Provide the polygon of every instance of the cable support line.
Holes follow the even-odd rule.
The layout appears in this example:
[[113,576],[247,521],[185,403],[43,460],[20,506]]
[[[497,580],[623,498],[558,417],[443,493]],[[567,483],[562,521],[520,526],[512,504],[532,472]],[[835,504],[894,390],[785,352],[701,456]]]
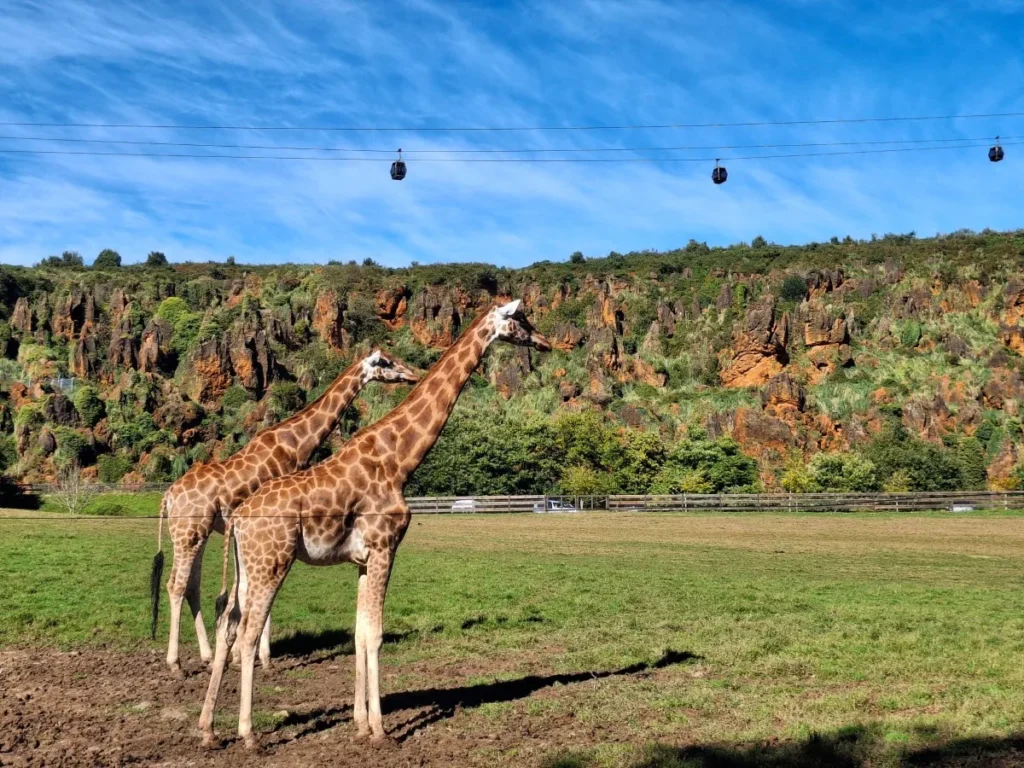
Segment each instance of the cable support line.
[[[867,146],[905,144],[919,144],[990,141],[992,137],[945,137],[930,139],[905,139],[754,144],[654,146],[636,147],[556,148],[526,148],[506,149],[490,148],[468,149],[440,149],[402,150],[405,155],[432,154],[521,154],[544,153],[589,153],[718,150],[858,146]],[[229,144],[190,142],[169,142],[136,140],[27,136],[0,136],[1,141],[25,141],[189,148],[295,151],[344,152],[394,155],[394,149],[346,147],[269,145],[257,144]],[[1006,140],[1024,139],[1024,136],[1004,136]]]
[[[825,157],[916,152],[944,150],[985,148],[988,144],[963,144],[956,145],[855,150],[831,152],[786,153],[721,157],[638,157],[620,158],[419,158],[416,163],[654,163],[697,163],[814,157]],[[33,155],[166,158],[262,160],[321,162],[386,162],[376,158],[358,157],[326,157],[283,155],[250,155],[182,153],[108,152],[56,150],[36,150],[0,149],[0,154]],[[1002,146],[1013,146],[1024,142],[1002,142]]]
[[267,131],[381,132],[434,132],[516,132],[640,130],[761,127],[780,126],[907,122],[940,121],[949,120],[1022,117],[1024,112],[1010,112],[978,113],[935,115],[839,118],[763,121],[647,124],[543,126],[508,126],[391,127],[385,126],[294,126],[272,125],[202,125],[146,123],[95,123],[73,122],[0,121],[0,126],[72,128],[141,129]]

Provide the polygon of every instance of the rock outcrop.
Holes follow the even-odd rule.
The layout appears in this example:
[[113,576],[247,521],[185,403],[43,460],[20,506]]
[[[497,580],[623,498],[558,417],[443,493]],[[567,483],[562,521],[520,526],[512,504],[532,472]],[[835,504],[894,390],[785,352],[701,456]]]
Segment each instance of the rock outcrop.
[[722,359],[721,381],[727,388],[761,386],[782,370],[788,361],[787,347],[789,332],[789,317],[784,313],[780,318],[776,318],[774,299],[770,295],[749,308],[738,330],[734,332],[731,347],[723,352]]

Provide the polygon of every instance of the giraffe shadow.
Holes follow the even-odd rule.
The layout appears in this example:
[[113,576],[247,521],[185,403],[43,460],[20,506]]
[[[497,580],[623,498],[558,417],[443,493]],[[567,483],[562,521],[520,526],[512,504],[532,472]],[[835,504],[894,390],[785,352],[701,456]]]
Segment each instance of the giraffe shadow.
[[[314,632],[301,630],[273,641],[271,645],[271,654],[273,658],[295,658],[312,657],[295,666],[304,666],[314,663],[320,663],[341,657],[354,654],[354,635],[350,631],[342,629],[327,629]],[[384,634],[383,639],[384,644],[398,644],[418,634],[417,629],[403,632],[389,632]]]
[[[642,662],[617,669],[546,675],[531,675],[516,679],[451,688],[431,688],[393,693],[382,696],[382,712],[388,714],[408,710],[422,710],[392,731],[392,737],[400,744],[430,725],[452,717],[461,709],[473,709],[485,704],[517,701],[548,687],[619,677],[641,676],[655,670],[699,660],[701,656],[685,651],[668,650],[655,662]],[[290,714],[278,727],[303,726],[292,737],[281,741],[291,741],[332,728],[351,719],[351,705],[332,708],[316,708],[306,712]]]

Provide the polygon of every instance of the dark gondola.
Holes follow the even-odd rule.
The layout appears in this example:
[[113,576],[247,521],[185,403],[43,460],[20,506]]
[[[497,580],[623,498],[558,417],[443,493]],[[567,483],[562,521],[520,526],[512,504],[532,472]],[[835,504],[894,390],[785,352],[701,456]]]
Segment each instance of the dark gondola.
[[407,171],[405,162],[402,160],[401,153],[402,151],[400,147],[398,150],[398,159],[392,163],[390,173],[392,180],[399,181],[404,179]]
[[998,162],[1003,160],[1005,152],[999,142],[999,138],[997,135],[995,145],[990,148],[988,152],[988,157],[991,162]]
[[719,166],[719,162],[716,158],[716,165],[712,173],[712,180],[716,185],[725,183],[728,177],[727,169],[723,166]]

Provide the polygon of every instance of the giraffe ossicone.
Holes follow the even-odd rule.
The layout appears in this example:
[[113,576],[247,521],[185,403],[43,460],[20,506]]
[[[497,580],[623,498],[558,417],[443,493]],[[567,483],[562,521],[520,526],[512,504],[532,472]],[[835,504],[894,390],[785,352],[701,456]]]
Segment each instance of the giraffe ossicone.
[[[460,394],[490,344],[498,339],[544,351],[552,347],[521,313],[517,301],[481,312],[399,406],[375,424],[358,432],[338,453],[316,466],[268,482],[236,509],[230,521],[235,554],[235,579],[227,610],[218,625],[210,682],[199,723],[205,745],[215,745],[214,712],[229,651],[237,636],[241,653],[241,677],[238,733],[250,747],[257,743],[252,731],[252,700],[256,645],[276,594],[296,559],[315,566],[352,562],[359,570],[355,636],[356,677],[353,715],[358,735],[385,739],[380,702],[378,657],[383,635],[383,606],[394,558],[412,517],[403,495],[406,482],[438,438]],[[238,600],[239,582],[244,580],[248,594],[243,604]]]
[[[416,383],[420,376],[404,363],[375,349],[342,372],[320,397],[291,417],[258,433],[246,446],[225,461],[195,464],[166,491],[161,503],[158,524],[158,542],[151,575],[152,595],[152,634],[155,639],[163,563],[162,527],[166,516],[173,547],[173,562],[167,586],[171,607],[167,662],[174,673],[180,674],[179,639],[182,602],[186,599],[193,615],[201,658],[208,662],[212,655],[203,620],[200,602],[202,556],[208,538],[214,530],[224,534],[224,520],[237,505],[268,480],[293,472],[305,466],[316,449],[335,428],[343,413],[361,389],[370,381]],[[261,645],[261,661],[270,664],[269,623]]]

